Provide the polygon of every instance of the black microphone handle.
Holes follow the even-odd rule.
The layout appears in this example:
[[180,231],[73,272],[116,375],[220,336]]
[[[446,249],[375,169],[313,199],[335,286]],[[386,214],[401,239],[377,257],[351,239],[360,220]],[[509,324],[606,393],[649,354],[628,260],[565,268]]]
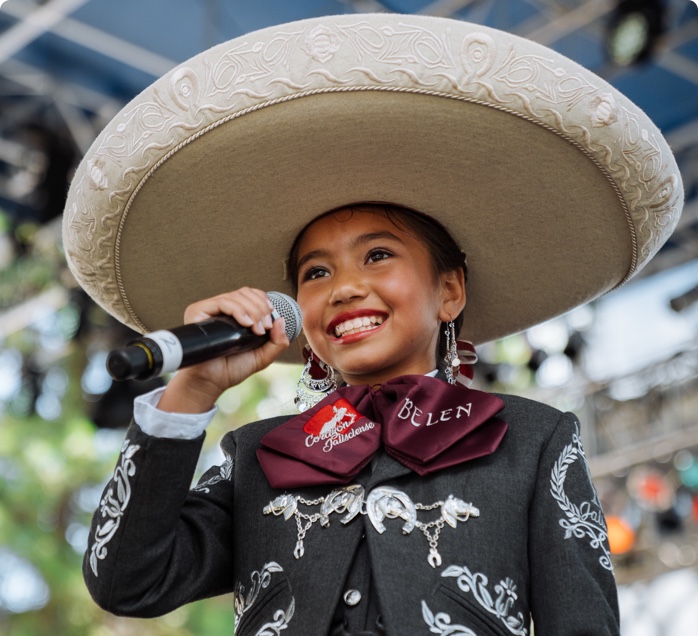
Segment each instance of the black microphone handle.
[[112,351],[107,358],[107,368],[111,377],[116,380],[125,380],[129,379],[146,380],[160,376],[180,368],[194,365],[204,361],[234,353],[240,353],[260,346],[270,339],[269,331],[262,335],[255,334],[248,328],[243,328],[233,318],[222,315],[201,322],[180,326],[170,331],[162,330],[151,333],[125,347]]

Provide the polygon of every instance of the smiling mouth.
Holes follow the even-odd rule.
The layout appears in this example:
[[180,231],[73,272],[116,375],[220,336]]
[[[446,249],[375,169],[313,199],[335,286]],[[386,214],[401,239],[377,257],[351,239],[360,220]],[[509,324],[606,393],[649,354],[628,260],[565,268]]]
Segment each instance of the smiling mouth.
[[363,332],[372,330],[377,328],[384,322],[384,318],[381,316],[366,316],[358,318],[350,319],[335,326],[334,329],[334,335],[338,338]]

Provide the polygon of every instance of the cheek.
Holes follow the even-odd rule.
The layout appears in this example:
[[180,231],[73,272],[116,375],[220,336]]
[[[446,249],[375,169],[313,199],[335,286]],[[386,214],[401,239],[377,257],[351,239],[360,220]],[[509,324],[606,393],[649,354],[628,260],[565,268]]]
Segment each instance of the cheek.
[[403,271],[387,277],[379,283],[383,298],[395,308],[403,309],[407,307],[410,315],[418,309],[422,312],[428,312],[430,316],[436,309],[438,302],[438,291],[429,284],[431,280],[424,280],[425,276],[429,276],[425,272],[417,270]]
[[297,299],[303,318],[303,330],[309,342],[313,339],[313,335],[323,328],[321,323],[322,314],[319,307],[319,303],[313,300],[312,295],[299,293]]

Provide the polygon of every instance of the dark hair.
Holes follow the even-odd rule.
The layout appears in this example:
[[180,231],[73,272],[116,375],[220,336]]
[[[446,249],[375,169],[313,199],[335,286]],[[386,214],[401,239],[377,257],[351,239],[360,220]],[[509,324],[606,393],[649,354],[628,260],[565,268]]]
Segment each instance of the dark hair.
[[[287,271],[295,296],[298,290],[298,247],[305,230],[320,218],[341,211],[353,211],[369,212],[383,215],[399,228],[403,230],[407,229],[414,233],[414,238],[422,242],[428,250],[433,265],[435,278],[440,274],[462,269],[465,281],[467,281],[467,271],[466,256],[445,227],[438,221],[413,209],[394,204],[367,202],[347,205],[329,211],[315,218],[302,229],[296,237],[289,252]],[[442,323],[436,350],[438,368],[442,370],[445,366],[444,360],[446,353],[445,323]],[[464,318],[462,310],[454,320],[456,335],[460,332]]]

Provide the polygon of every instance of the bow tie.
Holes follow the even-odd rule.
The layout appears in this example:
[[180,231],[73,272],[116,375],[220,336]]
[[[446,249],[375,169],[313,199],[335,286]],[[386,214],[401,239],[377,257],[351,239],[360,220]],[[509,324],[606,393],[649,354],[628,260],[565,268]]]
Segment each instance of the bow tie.
[[447,383],[440,379],[416,375],[407,375],[390,380],[376,389],[366,385],[341,387],[325,398],[311,409],[287,421],[264,436],[257,456],[271,486],[275,488],[290,488],[319,485],[349,483],[368,463],[382,444],[387,453],[420,475],[424,475],[493,453],[500,444],[508,425],[494,416],[505,407],[502,400],[487,393]]

